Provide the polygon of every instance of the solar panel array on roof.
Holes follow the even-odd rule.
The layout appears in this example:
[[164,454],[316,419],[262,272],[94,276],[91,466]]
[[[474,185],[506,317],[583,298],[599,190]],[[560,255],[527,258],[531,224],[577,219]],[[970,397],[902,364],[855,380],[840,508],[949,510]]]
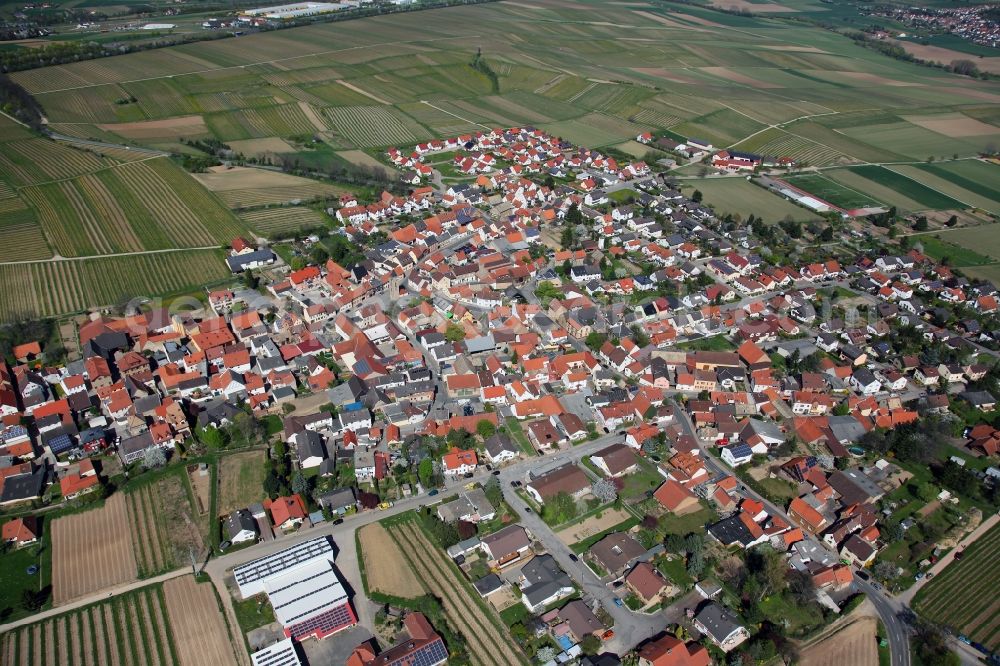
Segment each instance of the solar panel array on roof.
[[291,638],[287,638],[281,641],[252,654],[251,658],[253,666],[302,666],[303,663],[299,657],[294,644]]
[[48,445],[53,455],[57,455],[74,448],[74,442],[67,434],[61,434],[51,439],[48,443]]
[[434,666],[443,662],[447,659],[448,655],[447,649],[442,641],[436,641],[427,645],[420,649],[415,653],[410,655],[411,661],[409,662],[410,666]]
[[319,557],[323,557],[332,561],[334,559],[332,545],[327,537],[319,537],[301,543],[269,556],[238,566],[234,568],[234,577],[244,599],[263,590],[263,581],[268,578],[301,566]]

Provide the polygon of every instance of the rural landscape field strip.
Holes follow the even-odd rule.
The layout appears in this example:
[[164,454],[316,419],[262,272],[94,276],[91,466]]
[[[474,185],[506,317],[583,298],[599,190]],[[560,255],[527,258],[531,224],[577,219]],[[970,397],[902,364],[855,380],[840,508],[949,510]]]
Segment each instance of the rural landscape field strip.
[[401,547],[381,523],[375,522],[358,529],[359,546],[363,557],[369,591],[406,598],[416,598],[426,593],[427,589],[419,578],[411,573]]
[[241,219],[254,231],[266,237],[280,237],[299,230],[309,228],[325,227],[327,223],[322,214],[304,206],[294,206],[290,207],[272,208],[247,212],[240,214]]
[[73,313],[91,307],[112,305],[125,299],[171,294],[200,288],[231,276],[219,250],[204,250],[199,249],[158,254],[139,254],[114,257],[98,257],[69,261],[43,262],[20,264],[0,264],[0,281],[9,288],[0,293],[0,322],[29,318]]
[[247,662],[242,646],[235,650],[224,616],[220,611],[214,589],[210,583],[196,583],[192,576],[182,576],[168,581],[162,585],[167,614],[173,633],[179,666],[218,666],[222,664]]
[[851,171],[873,181],[889,187],[922,204],[929,209],[961,209],[967,207],[967,203],[959,201],[933,189],[904,175],[878,165],[864,165],[850,168]]
[[439,590],[444,593],[446,608],[450,606],[452,618],[463,630],[470,648],[481,645],[485,651],[480,657],[484,663],[504,663],[496,660],[499,656],[510,653],[507,643],[497,628],[494,618],[476,604],[454,570],[449,567],[453,567],[430,542],[417,526],[411,523],[405,523],[390,529],[391,533],[401,539],[400,546],[405,544],[404,553],[429,553],[428,558],[410,558],[411,566],[428,589]]
[[[137,576],[137,566],[131,540],[124,496],[114,495],[100,508],[56,519],[52,524],[52,567],[53,603],[57,606],[75,598],[135,580]],[[89,553],[87,558],[79,557],[80,552]]]
[[995,526],[966,549],[962,560],[954,562],[919,592],[913,606],[922,614],[933,620],[943,623],[994,649],[1000,644],[1000,625],[997,621],[1000,603],[996,598],[996,589],[999,579],[996,573],[1000,564],[1000,526]]

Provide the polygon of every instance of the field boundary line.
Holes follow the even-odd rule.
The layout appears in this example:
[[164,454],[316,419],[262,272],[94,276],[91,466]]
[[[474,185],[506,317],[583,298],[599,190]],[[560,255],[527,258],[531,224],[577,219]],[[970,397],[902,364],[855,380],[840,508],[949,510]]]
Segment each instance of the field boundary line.
[[[959,202],[970,208],[978,208],[978,207],[966,201],[961,200],[954,196],[946,193],[925,183],[920,182],[908,175],[897,171],[887,166],[879,165],[883,168],[909,180],[941,195]],[[932,208],[930,210],[937,210]]]
[[426,100],[420,100],[421,103],[431,107],[441,112],[445,113],[463,121],[464,122],[484,128],[491,131],[493,128],[487,125],[481,123],[475,122],[439,107]]
[[75,181],[86,176],[92,175],[122,167],[162,158],[168,156],[165,154],[158,154],[145,157],[139,160],[135,160],[131,162],[123,162],[73,176],[23,185],[14,185],[16,190],[20,190],[35,187],[39,187],[71,181]]
[[0,266],[9,265],[41,264],[90,260],[141,255],[148,255],[190,251],[194,250],[201,251],[219,249],[218,245],[207,246],[176,248],[170,248],[121,253],[101,254],[72,257],[55,256],[48,259],[0,262]]

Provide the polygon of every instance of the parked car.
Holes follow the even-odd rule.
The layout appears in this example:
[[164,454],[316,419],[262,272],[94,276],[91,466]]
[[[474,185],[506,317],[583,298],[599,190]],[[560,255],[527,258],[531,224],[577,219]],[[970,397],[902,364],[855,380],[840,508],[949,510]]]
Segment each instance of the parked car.
[[615,604],[616,605],[620,607],[624,607],[624,603],[622,599],[616,596],[613,600]]
[[501,472],[499,471],[501,470],[494,470],[490,473],[494,476],[499,476]]
[[578,557],[576,555],[571,553],[569,556],[569,557],[571,561],[576,562],[578,561]]
[[530,506],[525,506],[525,509],[524,509],[526,513],[532,513],[532,510]]
[[428,496],[434,496],[438,494],[439,492],[439,490],[435,488],[436,489],[433,489],[428,492]]
[[866,581],[870,579],[870,575],[867,572],[863,571],[858,571],[856,574],[859,578]]

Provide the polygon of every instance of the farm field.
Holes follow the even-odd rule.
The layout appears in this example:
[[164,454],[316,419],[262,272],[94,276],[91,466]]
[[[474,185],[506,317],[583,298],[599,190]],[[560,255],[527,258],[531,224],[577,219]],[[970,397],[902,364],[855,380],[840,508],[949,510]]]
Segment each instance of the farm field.
[[243,645],[235,642],[224,615],[221,610],[215,589],[210,582],[199,583],[189,574],[169,580],[163,584],[164,605],[175,639],[178,666],[218,666],[222,664],[243,664],[248,662]]
[[494,609],[481,601],[442,550],[431,543],[414,520],[397,522],[386,529],[400,550],[412,576],[416,577],[424,588],[441,599],[449,624],[466,637],[470,656],[474,664],[505,666],[513,661],[523,664],[523,658],[517,658],[511,652],[510,641]]
[[791,176],[784,178],[785,181],[797,188],[844,210],[879,206],[880,202],[859,191],[836,182],[819,173],[811,173]]
[[92,593],[136,580],[138,574],[135,554],[130,536],[130,522],[124,495],[118,494],[111,497],[99,508],[55,519],[52,523],[52,570],[53,604],[57,606]]
[[802,649],[800,664],[804,666],[838,666],[842,664],[850,664],[858,666],[877,666],[879,662],[876,638],[876,619],[871,617],[859,617],[837,631]]
[[167,158],[156,158],[66,180],[26,187],[21,192],[35,209],[44,232],[60,255],[70,257],[186,247],[206,247],[222,244],[243,232],[244,227],[217,199],[191,179]]
[[[14,255],[19,261],[52,257],[52,250],[64,257],[73,257],[186,247],[216,246],[228,241],[245,230],[239,219],[168,157],[113,148],[99,154],[79,145],[33,136],[18,138],[0,141],[0,226],[17,242],[6,246],[24,250]],[[13,122],[0,122],[0,128],[13,129]]]
[[[44,234],[34,215],[24,202],[15,194],[12,198],[0,199],[0,231],[6,241],[0,249],[0,261],[17,261],[46,259],[53,256]],[[0,192],[4,185],[0,182]]]
[[919,178],[943,192],[969,202],[992,212],[1000,212],[1000,189],[996,186],[1000,175],[1000,165],[980,160],[963,160],[944,163],[898,166],[892,166],[893,169],[907,174],[914,173]]
[[155,585],[117,595],[113,599],[86,606],[46,620],[23,626],[4,635],[0,647],[0,665],[5,666],[110,666],[170,666],[183,664],[176,656],[177,646],[183,645],[185,637],[177,635],[167,617],[163,586]]
[[250,504],[261,501],[267,496],[262,487],[266,471],[264,453],[260,451],[250,451],[225,456],[220,459],[219,465],[218,514],[224,516],[238,509],[245,508]]
[[[816,166],[974,155],[1000,136],[996,117],[979,111],[1000,101],[1000,83],[963,78],[885,57],[832,32],[760,16],[732,16],[694,7],[625,7],[589,0],[542,0],[529,10],[515,3],[494,3],[389,15],[225,39],[14,73],[11,77],[39,100],[51,124],[72,129],[74,122],[150,146],[209,134],[220,140],[285,139],[318,135],[339,150],[378,148],[496,126],[533,123],[588,147],[620,144],[644,130],[663,129],[712,140],[718,146],[737,145],[773,124],[782,124],[751,138],[765,153],[786,154]],[[469,64],[478,47],[496,75],[496,84]],[[115,104],[126,93],[136,98],[135,104]]]
[[902,213],[929,210],[960,210],[970,207],[963,202],[947,196],[887,167],[866,165],[844,169],[832,169],[823,172],[824,177],[858,192],[870,195],[873,199],[895,207]]
[[410,572],[405,556],[386,528],[380,523],[373,523],[360,529],[358,535],[361,552],[363,556],[369,592],[374,592],[407,598],[416,598],[428,591],[421,581]]
[[978,226],[939,231],[929,234],[914,235],[913,240],[924,244],[924,251],[937,258],[939,252],[949,256],[953,266],[964,267],[1000,262],[1000,231],[995,223]]
[[890,188],[915,201],[924,208],[937,210],[958,209],[968,207],[968,203],[954,199],[906,176],[895,172],[884,167],[873,165],[866,165],[849,168],[850,172],[859,175],[865,179]]
[[214,167],[206,173],[194,174],[194,178],[216,195],[232,209],[237,209],[310,200],[337,196],[344,193],[344,189],[333,185],[277,172],[241,167]]
[[995,593],[1000,582],[995,565],[1000,544],[1000,526],[995,526],[966,549],[963,559],[949,564],[944,571],[918,591],[913,606],[920,614],[944,625],[995,651],[1000,645],[1000,602]]
[[139,575],[143,577],[151,576],[172,569],[174,564],[173,555],[168,548],[167,539],[159,519],[161,505],[151,485],[147,484],[126,495],[129,516],[132,527],[131,534]]
[[26,318],[74,313],[96,306],[111,305],[138,297],[149,297],[185,293],[206,284],[216,283],[231,276],[219,250],[195,250],[63,261],[37,262],[17,265],[0,263],[0,282],[5,288],[0,295],[0,322],[8,322]]
[[749,182],[743,178],[707,178],[703,179],[681,181],[685,194],[690,195],[688,187],[702,191],[704,203],[711,206],[719,214],[740,214],[744,220],[751,214],[763,217],[766,222],[778,222],[788,216],[795,220],[806,220],[816,218],[815,214],[786,200],[782,197]]
[[291,206],[293,207],[271,208],[245,212],[240,214],[241,219],[256,233],[267,238],[286,238],[303,229],[311,229],[327,226],[327,221],[323,214],[303,206]]

